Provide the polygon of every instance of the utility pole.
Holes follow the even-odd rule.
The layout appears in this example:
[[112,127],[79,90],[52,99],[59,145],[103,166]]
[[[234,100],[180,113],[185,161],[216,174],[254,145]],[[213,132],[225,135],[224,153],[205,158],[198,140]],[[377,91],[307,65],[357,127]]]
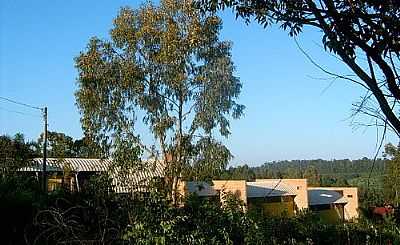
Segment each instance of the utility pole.
[[47,179],[46,165],[47,161],[47,107],[44,107],[43,113],[44,127],[44,131],[43,136],[44,134],[43,152],[43,164],[42,175],[43,189],[44,193],[48,194],[47,193],[48,188]]

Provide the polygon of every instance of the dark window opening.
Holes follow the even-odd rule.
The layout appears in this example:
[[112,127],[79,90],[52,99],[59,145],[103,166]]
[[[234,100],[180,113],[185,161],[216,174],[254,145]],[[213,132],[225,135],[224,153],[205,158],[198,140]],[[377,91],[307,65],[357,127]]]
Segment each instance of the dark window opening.
[[321,204],[317,205],[314,205],[310,206],[310,208],[312,211],[316,211],[327,210],[331,209],[331,205],[329,204]]

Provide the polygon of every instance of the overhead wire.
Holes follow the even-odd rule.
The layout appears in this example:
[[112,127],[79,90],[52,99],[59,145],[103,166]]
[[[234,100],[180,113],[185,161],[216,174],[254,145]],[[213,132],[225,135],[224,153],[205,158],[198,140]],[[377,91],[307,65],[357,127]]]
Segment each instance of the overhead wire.
[[16,101],[5,97],[0,96],[0,100],[1,99],[5,101],[7,101],[11,103],[17,104],[23,106],[28,107],[32,109],[41,110],[42,110],[44,109],[36,106],[31,105],[21,102]]
[[32,114],[18,111],[12,110],[7,109],[3,107],[0,107],[0,110],[3,110],[4,111],[18,114],[23,115],[34,117],[36,117],[40,118],[41,116],[37,114]]

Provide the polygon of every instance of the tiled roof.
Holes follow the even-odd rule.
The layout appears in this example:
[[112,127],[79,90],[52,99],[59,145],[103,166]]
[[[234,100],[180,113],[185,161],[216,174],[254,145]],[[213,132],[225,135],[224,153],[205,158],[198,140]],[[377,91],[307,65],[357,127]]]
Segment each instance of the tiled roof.
[[317,189],[313,188],[308,190],[308,194],[309,204],[311,206],[315,205],[334,204],[345,204],[348,202],[346,198],[342,196],[339,192],[332,190],[322,189]]
[[247,197],[250,198],[266,197],[283,196],[295,196],[296,194],[295,190],[290,186],[285,184],[278,179],[273,179],[269,180],[265,180],[258,182],[248,182],[246,183],[247,187]]

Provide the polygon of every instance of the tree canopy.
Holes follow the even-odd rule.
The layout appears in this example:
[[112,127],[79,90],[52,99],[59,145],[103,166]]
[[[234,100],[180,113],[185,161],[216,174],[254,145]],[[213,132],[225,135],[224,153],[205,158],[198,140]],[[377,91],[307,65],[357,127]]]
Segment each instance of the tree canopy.
[[[147,2],[138,9],[122,8],[114,21],[110,40],[91,39],[86,50],[76,58],[76,66],[79,73],[76,99],[82,114],[82,123],[84,131],[98,142],[110,148],[115,162],[138,167],[138,158],[144,153],[157,159],[162,157],[167,164],[172,183],[176,185],[177,177],[185,175],[194,177],[201,173],[211,174],[224,168],[231,157],[229,150],[214,136],[218,134],[226,137],[230,134],[229,121],[231,117],[238,118],[242,115],[244,107],[237,102],[242,86],[238,77],[233,74],[235,69],[231,57],[231,42],[219,40],[219,33],[222,27],[222,20],[213,14],[202,14],[193,5],[191,1],[164,0],[157,6]],[[136,128],[138,117],[147,125],[157,143],[150,145],[144,143]]]
[[[101,158],[107,156],[107,155],[99,145],[94,142],[89,138],[85,136],[80,139],[74,140],[72,137],[60,132],[53,131],[49,131],[47,134],[48,145],[47,152],[47,157],[60,158],[72,158],[76,157],[85,158]],[[38,154],[42,155],[43,149],[43,134],[41,134],[37,141],[38,149]]]
[[23,134],[18,133],[13,137],[2,135],[0,137],[0,177],[8,175],[12,175],[17,169],[22,167],[26,165],[28,160],[34,157],[38,156],[37,151],[37,144],[34,142],[26,142]]

